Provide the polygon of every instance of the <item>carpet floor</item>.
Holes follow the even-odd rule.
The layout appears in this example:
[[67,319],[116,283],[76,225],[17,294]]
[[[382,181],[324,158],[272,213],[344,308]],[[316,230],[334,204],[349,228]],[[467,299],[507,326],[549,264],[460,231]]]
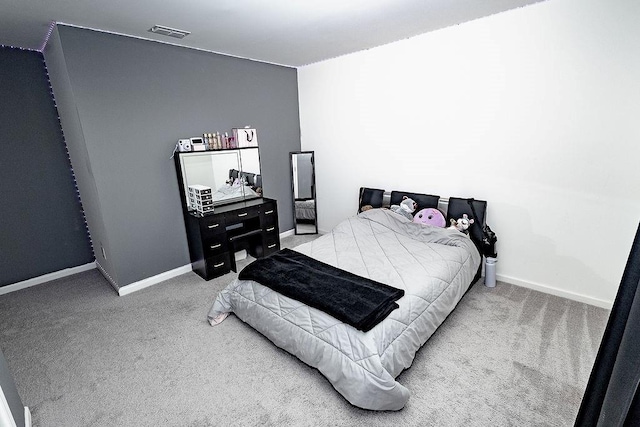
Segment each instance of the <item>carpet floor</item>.
[[[35,427],[113,426],[361,426],[572,426],[610,311],[500,282],[492,289],[477,283],[465,296],[456,309],[417,354],[412,366],[397,378],[412,393],[406,408],[396,412],[373,412],[351,406],[320,373],[279,348],[233,315],[216,327],[209,326],[205,317],[218,292],[235,277],[234,273],[206,282],[192,272],[119,298],[97,269],[0,296],[0,343],[24,404],[31,409]],[[293,236],[283,239],[283,247],[292,247],[310,238]]]

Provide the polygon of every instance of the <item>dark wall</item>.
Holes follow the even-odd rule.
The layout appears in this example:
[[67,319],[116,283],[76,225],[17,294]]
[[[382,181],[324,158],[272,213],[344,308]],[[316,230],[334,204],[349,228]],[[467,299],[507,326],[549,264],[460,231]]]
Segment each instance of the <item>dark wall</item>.
[[39,52],[0,47],[0,157],[2,163],[0,170],[0,287],[60,270],[89,263],[94,259],[81,208],[74,184],[73,177],[56,110],[51,94],[43,57]]
[[[112,266],[108,273],[120,287],[187,264],[189,257],[175,170],[170,157],[177,139],[249,125],[258,131],[265,197],[278,199],[281,231],[293,228],[288,152],[300,149],[300,136],[296,69],[278,66],[143,40],[60,25],[58,32],[71,91],[86,146],[88,166],[74,163],[74,168],[87,168],[87,176],[94,180],[105,233],[110,240],[105,252]],[[103,265],[100,244],[94,237],[96,259]]]

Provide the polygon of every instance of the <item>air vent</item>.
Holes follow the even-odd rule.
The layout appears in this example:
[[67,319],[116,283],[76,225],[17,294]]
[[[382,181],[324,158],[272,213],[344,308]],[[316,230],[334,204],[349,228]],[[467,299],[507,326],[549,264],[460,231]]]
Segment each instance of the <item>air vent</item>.
[[190,34],[189,31],[180,30],[158,25],[156,25],[151,28],[147,31],[154,33],[163,35],[176,38],[181,39]]

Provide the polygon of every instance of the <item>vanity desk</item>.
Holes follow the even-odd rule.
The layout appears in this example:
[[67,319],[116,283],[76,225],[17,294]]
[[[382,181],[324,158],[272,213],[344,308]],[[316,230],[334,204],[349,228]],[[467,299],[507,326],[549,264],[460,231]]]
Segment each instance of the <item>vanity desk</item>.
[[183,211],[192,269],[206,281],[232,271],[237,272],[236,261],[236,253],[243,251],[256,258],[261,258],[280,250],[277,201],[263,196],[258,147],[244,147],[237,149],[228,149],[199,152],[176,152],[174,157]]
[[232,271],[237,272],[235,257],[235,253],[242,250],[246,250],[248,254],[256,258],[260,258],[280,250],[277,207],[276,200],[264,198],[258,198],[216,207],[213,214],[199,215],[193,212],[189,212],[186,217],[187,225],[187,234],[193,270],[205,280],[209,280]]

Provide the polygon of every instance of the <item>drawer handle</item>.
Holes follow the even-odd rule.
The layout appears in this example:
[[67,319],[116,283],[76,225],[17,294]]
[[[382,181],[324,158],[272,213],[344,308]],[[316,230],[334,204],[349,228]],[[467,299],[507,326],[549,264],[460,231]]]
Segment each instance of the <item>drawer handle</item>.
[[215,245],[211,245],[210,248],[212,249],[216,249],[220,247],[221,247],[221,243]]
[[238,217],[243,217],[248,215],[249,214],[245,212],[245,213],[238,214]]
[[214,266],[212,267],[217,268],[224,266],[225,263],[223,262],[218,264],[214,264]]
[[270,249],[275,247],[277,245],[275,244],[271,244],[273,245],[268,245],[269,250]]
[[217,224],[208,225],[207,227],[210,229],[211,229],[215,228],[219,226],[218,222]]
[[271,227],[269,228],[265,231],[269,232],[273,231],[275,228],[276,227]]
[[265,214],[266,215],[271,214],[275,211],[271,210],[268,210],[270,211],[266,211]]

